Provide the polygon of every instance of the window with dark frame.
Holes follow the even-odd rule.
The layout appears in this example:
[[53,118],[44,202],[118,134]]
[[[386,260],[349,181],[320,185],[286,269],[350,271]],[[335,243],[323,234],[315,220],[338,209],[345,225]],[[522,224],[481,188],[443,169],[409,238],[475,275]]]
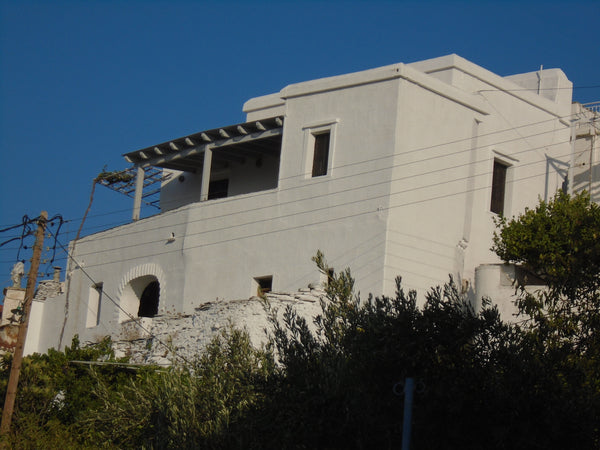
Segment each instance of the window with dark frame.
[[495,159],[493,168],[492,189],[491,201],[490,208],[491,212],[498,214],[504,214],[505,200],[506,182],[507,172],[509,166],[500,162]]
[[323,176],[327,174],[330,140],[330,131],[325,132],[314,135],[314,151],[312,171],[312,177]]
[[222,198],[226,198],[228,195],[228,187],[229,179],[223,179],[221,180],[216,180],[210,181],[209,185],[208,194],[208,200],[210,200]]

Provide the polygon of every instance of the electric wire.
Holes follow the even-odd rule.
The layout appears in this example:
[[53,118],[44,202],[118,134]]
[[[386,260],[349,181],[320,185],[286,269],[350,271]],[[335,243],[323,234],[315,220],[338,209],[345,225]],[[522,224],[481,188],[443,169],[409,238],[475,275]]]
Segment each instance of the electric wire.
[[[448,180],[437,183],[409,189],[404,191],[394,192],[389,193],[390,196],[418,189],[423,189],[437,185],[443,184],[447,184],[452,182],[464,180],[470,178],[471,176],[450,180]],[[349,202],[342,204],[335,205],[336,207],[341,206],[345,206],[349,204],[362,202],[379,198],[384,196],[375,197]],[[304,214],[324,209],[325,208],[316,209],[290,214],[295,215]],[[145,245],[162,241],[162,239],[154,241],[148,241],[136,244],[135,246],[140,245]],[[224,227],[206,231],[209,232],[221,231],[233,227]],[[146,231],[158,230],[158,229],[176,226],[178,224],[172,224],[168,226],[145,230]],[[241,227],[250,225],[257,222],[248,222],[246,223],[237,225],[234,227]],[[472,175],[475,177],[491,174],[489,172]],[[289,216],[282,216],[268,219],[266,220],[282,219],[280,218],[290,217]],[[523,166],[530,164],[537,164],[541,161],[533,161],[530,163],[520,165]],[[403,179],[423,175],[423,173],[402,178]],[[359,189],[363,189],[366,187],[374,186],[372,185],[364,185],[359,187]],[[100,237],[95,240],[112,238],[112,236],[108,236],[104,238]],[[485,160],[475,161],[474,163],[484,162],[488,159],[483,159]],[[203,234],[201,233],[195,233],[193,234],[188,234],[185,236],[192,236],[196,234]],[[79,254],[80,258],[89,254]],[[451,195],[457,195],[464,192],[458,192]],[[119,233],[120,237],[128,233]],[[101,251],[111,251],[111,249],[105,249]],[[420,201],[429,201],[429,199],[424,199]],[[441,170],[446,170],[449,168],[442,168]],[[433,173],[437,171],[431,171],[427,173]],[[306,200],[310,198],[300,199],[302,200]],[[127,248],[125,247],[120,247],[120,249]],[[331,195],[338,193],[340,192],[335,192]],[[100,252],[91,252],[95,254]],[[59,258],[60,260],[64,260],[64,258]],[[529,152],[530,149],[524,150]],[[391,181],[399,181],[397,179]],[[284,230],[276,230],[278,232]],[[543,174],[533,175],[538,176]],[[186,221],[181,224],[187,223]],[[176,213],[177,211],[171,212]],[[213,218],[218,218],[219,216]],[[388,194],[383,195],[387,196]]]
[[[474,136],[470,136],[463,138],[444,142],[411,150],[404,151],[399,155],[394,153],[366,160],[358,161],[333,167],[337,170],[348,167],[366,164],[370,164],[375,161],[403,156],[413,153],[433,149],[438,147],[456,144],[462,142],[470,141]],[[478,139],[497,134],[515,131],[519,129],[563,120],[569,117],[579,115],[579,113],[573,113],[571,114],[517,126],[514,126],[477,135]],[[528,136],[519,136],[515,138],[482,145],[480,148],[509,143],[509,142],[518,141],[525,137],[529,138],[549,133],[555,133],[562,130],[553,129],[548,131],[532,134]],[[88,216],[91,217],[104,217],[108,215],[121,213],[129,211],[129,209],[122,209]],[[296,178],[305,178],[311,173],[303,173],[280,178],[279,177],[278,182]],[[269,194],[263,191],[249,194],[246,194],[246,198],[250,198]],[[473,148],[469,147],[462,150],[441,156],[447,156],[454,155],[473,150]],[[305,186],[292,186],[287,188],[280,188],[278,192],[283,192],[294,189],[299,189]],[[90,228],[86,227],[85,230],[101,228],[115,224],[111,224],[97,225]],[[416,160],[410,163],[412,164],[439,157],[434,155],[434,157],[422,160]],[[228,199],[221,199],[221,203],[236,200],[233,197]],[[64,220],[65,223],[81,220],[76,218],[72,219]],[[328,179],[311,183],[313,184],[326,183]],[[356,176],[371,172],[367,171],[348,176]],[[194,200],[198,196],[190,196],[189,199]],[[173,202],[181,202],[181,196]],[[21,225],[15,225],[8,228],[16,228]],[[123,223],[125,221],[119,221],[117,224]],[[165,204],[166,208],[170,205]]]
[[[159,344],[163,346],[176,357],[191,365],[192,363],[187,358],[180,354],[173,348],[165,343],[148,329],[141,324],[139,318],[134,316],[123,308],[121,306],[119,302],[115,301],[111,295],[103,289],[102,294],[131,320],[134,324],[149,335],[148,339],[156,340]],[[75,265],[90,281],[93,285],[97,285],[98,283],[86,270],[72,255],[70,255],[65,247],[58,239],[55,235],[55,240],[58,244],[68,255],[68,257]]]
[[[211,246],[252,238],[288,231],[295,229],[327,223],[331,223],[343,221],[352,218],[373,214],[374,210],[367,210],[367,211],[345,215],[325,220],[320,220],[289,227],[243,235],[238,237],[194,245],[190,245],[182,249],[170,250],[137,255],[133,257],[108,260],[103,258],[101,262],[95,264],[91,263],[86,265],[87,268],[97,267],[134,260],[142,260],[156,256],[164,255],[176,252],[187,251],[194,249]],[[489,189],[487,185],[464,191],[454,192],[424,199],[407,202],[383,208],[385,210],[390,210],[430,201],[442,199],[466,193]],[[516,179],[513,182],[526,180],[546,175],[546,172],[542,172]],[[106,250],[100,250],[78,255],[80,258],[87,255],[95,255],[108,251]],[[383,197],[411,191],[413,189],[409,189],[405,191],[387,194],[377,197]],[[364,202],[373,198],[350,202],[355,203]],[[149,243],[133,245],[132,247],[136,247],[139,245],[146,245]],[[322,210],[330,209],[330,207],[318,208]],[[125,247],[120,247],[112,250],[120,250]],[[254,223],[265,221],[261,220]],[[317,210],[311,210],[312,213]],[[296,213],[301,214],[306,212]],[[160,242],[164,240],[156,241]]]
[[[504,143],[521,140],[525,140],[525,136],[521,135],[516,138],[483,145],[479,147],[470,147],[453,153],[412,161],[407,164],[415,164],[429,160],[461,153],[464,151],[472,151],[476,149],[498,145]],[[512,127],[476,136],[478,138],[488,135],[513,131],[517,129],[535,125],[540,123],[555,122],[555,118],[551,119],[529,124],[527,124],[517,127]],[[408,153],[425,150],[453,143],[457,143],[463,141],[471,140],[473,137],[467,137],[462,139],[438,144],[431,146],[425,147],[402,153],[402,156]],[[385,167],[356,174],[353,174],[341,177],[336,177],[336,179],[343,179],[349,177],[356,177],[360,175],[367,174],[390,169],[389,167]],[[555,133],[561,130],[551,130],[533,134],[527,137],[537,136],[548,133]],[[374,159],[352,163],[345,165],[346,166],[368,163],[372,162]],[[291,189],[299,189],[306,186],[291,186],[293,187],[278,189],[279,192]],[[245,198],[261,195],[267,195],[271,192],[262,192],[251,195],[246,195]],[[438,171],[448,170],[463,166],[463,164],[450,167],[436,170]],[[561,142],[556,142],[549,145],[544,145],[536,149],[546,148],[552,145],[559,145]],[[479,164],[485,160],[480,160],[478,161],[473,161],[464,165]],[[232,198],[222,200],[221,203],[222,204],[228,201],[235,201],[239,199]],[[376,159],[380,159],[399,156],[394,154],[392,155],[385,155],[382,157]],[[393,167],[403,166],[407,163],[399,163],[390,167]],[[235,214],[242,214],[249,211],[247,210],[240,211],[236,211]],[[531,148],[512,154],[522,153],[536,148]],[[8,228],[10,229],[16,228],[22,225],[15,225]],[[210,219],[217,219],[224,216],[214,216]],[[334,195],[341,192],[334,192],[326,195]],[[297,200],[293,202],[307,200],[307,198]],[[319,181],[319,183],[331,181],[329,180]],[[449,183],[455,180],[449,180],[445,183]],[[420,189],[428,187],[429,186],[421,186]],[[64,221],[65,224],[73,220]],[[338,166],[333,169],[337,169],[342,166]],[[164,227],[159,227],[153,230],[163,228]],[[177,226],[173,224],[168,227]],[[413,175],[415,176],[419,176],[424,174]],[[363,188],[366,186],[361,186],[358,188]],[[397,179],[390,181],[398,181]],[[145,231],[153,231],[151,229]],[[100,237],[96,239],[103,239]],[[144,244],[150,243],[149,241]],[[318,183],[312,183],[313,185]],[[102,225],[97,227],[103,227]],[[64,258],[60,258],[62,261]],[[298,175],[293,176],[297,177]],[[110,236],[105,237],[109,238]]]
[[[388,195],[394,195],[406,192],[411,190],[422,189],[442,184],[447,184],[452,182],[464,180],[470,178],[471,176],[450,180],[448,180],[438,183],[423,186],[416,188],[411,188],[407,190],[403,191],[396,192],[392,192]],[[344,204],[339,204],[334,206],[345,206],[349,204],[371,200],[375,199],[382,196],[377,197],[364,199],[357,201],[347,202]],[[136,244],[135,246],[142,245],[159,242],[163,241],[161,239],[154,241],[148,241]],[[300,211],[302,212],[294,213],[292,215],[304,214],[317,211],[324,208],[320,208],[316,210]],[[178,224],[173,224],[163,227],[159,227],[152,229],[145,230],[145,232],[149,231],[158,230],[162,228],[172,227]],[[221,231],[232,227],[224,227],[206,231],[209,232]],[[234,227],[240,227],[250,225],[257,222],[247,223],[237,225]],[[475,177],[491,174],[488,172],[472,175]],[[532,164],[537,164],[541,161],[533,161],[526,164],[522,164],[521,166]],[[107,239],[112,238],[112,236],[108,236],[104,238],[99,236],[96,240]],[[290,216],[279,216],[279,217],[268,219],[266,220],[270,220],[288,217]],[[418,175],[413,175],[403,178],[411,178],[416,176],[420,176],[423,174],[416,174]],[[373,185],[363,185],[358,188],[362,189]],[[475,163],[485,162],[487,160],[481,160],[479,161],[475,161]],[[128,233],[119,233],[120,236],[126,235]],[[105,249],[101,251],[109,251],[112,249]],[[463,193],[459,192],[452,195],[457,195]],[[192,236],[195,234],[187,234],[186,236]],[[436,171],[431,171],[427,173],[434,173]],[[82,254],[79,256],[84,256],[88,254]],[[438,169],[441,170],[445,170],[448,168]],[[421,201],[428,201],[428,199],[425,199]],[[539,174],[534,176],[544,175],[543,174]],[[340,192],[335,192],[331,194],[339,193]],[[184,222],[180,224],[188,223],[189,222]],[[219,216],[212,218],[217,218],[221,216]],[[397,179],[391,181],[397,181]],[[307,200],[307,198],[301,200]],[[559,155],[562,156],[567,156],[565,155]],[[125,247],[120,247],[121,249]],[[177,211],[172,212],[176,213]],[[528,149],[527,151],[532,149]]]
[[[107,298],[120,309],[124,312],[133,320],[145,331],[154,339],[158,342],[163,345],[167,348],[169,348],[168,346],[142,326],[132,315],[128,313],[120,307],[116,301],[107,293],[106,294]],[[69,255],[68,257],[77,264],[82,271],[91,281],[95,283],[95,280],[88,274],[86,270],[81,267],[76,261],[73,256]],[[55,243],[59,244],[63,251],[68,255],[68,252],[63,245],[59,243],[57,238],[55,235]],[[445,195],[441,196],[441,198],[449,196],[462,194],[464,192],[456,192]],[[539,176],[544,174],[537,174],[512,181],[519,181],[528,178]],[[184,361],[189,362],[186,358],[181,355],[178,355],[174,353],[174,355],[183,359]],[[399,205],[395,205],[388,208],[389,209],[395,208],[397,207],[406,206],[406,204]],[[365,213],[360,213],[358,214],[354,214],[346,217],[356,217]],[[418,202],[424,201],[428,201],[432,199],[425,199]],[[483,187],[479,188],[475,188],[474,190],[484,189]],[[331,219],[334,220],[340,220],[344,218],[342,218]],[[285,229],[281,230],[277,230],[276,232],[285,231]],[[56,244],[54,246],[54,253],[56,249]],[[439,269],[443,270],[445,268],[439,267]],[[95,267],[93,264],[88,267]],[[420,261],[412,261],[418,263]],[[396,194],[395,192],[390,195]],[[193,246],[189,249],[194,248]],[[301,226],[306,226],[305,224]],[[132,259],[137,259],[136,257]],[[371,211],[366,212],[370,213]],[[54,260],[54,254],[53,258]],[[110,263],[105,264],[111,264]],[[360,200],[363,201],[365,200]],[[291,227],[294,228],[296,227]],[[241,237],[244,238],[246,237]],[[237,238],[240,239],[242,238]],[[402,258],[405,259],[407,258]]]
[[[411,150],[405,151],[400,155],[394,153],[371,159],[355,162],[333,167],[336,170],[347,167],[365,164],[370,164],[375,161],[402,156],[417,152],[471,140],[472,136],[468,137]],[[537,122],[516,126],[481,134],[477,136],[477,140],[486,136],[513,131],[517,131],[519,129],[546,123],[556,122],[557,118],[553,118]],[[553,129],[553,130],[546,131],[525,136],[521,135],[512,139],[485,144],[477,148],[482,148],[497,145],[504,144],[549,133],[555,133],[562,130]],[[304,173],[302,174],[279,178],[279,182],[294,178],[305,178],[311,174]],[[251,198],[268,194],[268,189],[267,191],[245,194],[245,198]],[[289,190],[303,188],[305,186],[292,186],[277,189],[280,193]],[[464,151],[465,152],[472,151],[471,147],[455,152],[441,156],[447,156],[459,154]],[[347,177],[351,177],[369,173],[369,171],[348,175]],[[417,163],[421,161],[438,158],[438,156],[434,156],[430,158],[414,161],[410,163]],[[236,201],[233,197],[229,199],[221,199],[221,204],[230,201]],[[174,202],[180,203],[185,201],[180,195]],[[196,194],[188,197],[191,200],[200,200]],[[312,184],[327,183],[328,179],[317,182],[312,182]],[[564,118],[578,115],[578,113],[574,113],[561,117]],[[168,203],[163,202],[164,207],[169,207]],[[397,164],[392,167],[396,167],[403,164]],[[336,179],[343,179],[344,177],[336,177]],[[539,149],[546,147],[542,146],[537,148]],[[385,168],[376,170],[385,170]],[[101,228],[101,225],[95,228]]]
[[[430,157],[408,162],[408,163],[403,162],[381,168],[358,173],[334,177],[336,182],[350,178],[354,179],[361,175],[366,175],[388,170],[394,168],[417,164],[459,154],[465,151],[471,151],[498,145],[500,143],[493,143],[441,155],[434,155]],[[391,179],[390,181],[397,181],[413,177],[418,177],[436,172],[440,172],[459,168],[487,161],[487,159],[483,159],[453,166],[440,168],[433,171],[428,171],[402,178],[396,179]],[[514,152],[513,156],[519,155],[533,150],[537,150],[563,144],[568,141],[560,141],[547,145],[543,145],[539,147],[532,147],[518,152]],[[233,212],[225,214],[213,216],[209,219],[213,220],[234,215],[246,213],[252,211],[257,211],[256,207],[249,209],[237,210]],[[382,182],[366,186],[363,185],[342,191],[330,192],[323,195],[333,195],[351,190],[357,190],[362,189],[380,184],[384,184],[389,181],[382,181]],[[278,194],[295,189],[307,188],[307,185],[302,185],[277,189]],[[269,195],[272,193],[263,191],[261,193],[246,195],[244,197],[244,201],[259,196]],[[231,197],[219,200],[221,205],[234,201],[239,202],[240,198]],[[296,199],[285,202],[279,202],[278,205],[281,206],[309,199],[309,198]],[[311,182],[310,186],[326,183],[330,183],[333,179],[327,179]],[[524,139],[522,137],[500,142],[503,143]],[[161,214],[164,215],[175,212],[178,210],[171,210]],[[146,229],[145,231],[154,231],[163,227]],[[270,208],[272,205],[268,205],[257,209]],[[196,220],[206,222],[206,218]],[[529,136],[538,136],[544,132]],[[333,171],[339,168],[334,166]],[[103,237],[97,237],[97,239],[103,239]],[[189,221],[188,224],[196,221]],[[134,234],[135,230],[130,233]]]
[[533,88],[505,89],[500,88],[490,89],[485,89],[479,90],[476,92],[509,92],[528,91],[532,92],[535,90],[563,90],[586,89],[591,89],[600,88],[600,85],[589,85],[587,86],[582,86],[560,87],[538,88],[531,89]]
[[[289,218],[295,216],[323,211],[335,207],[341,207],[363,202],[416,191],[479,177],[492,175],[490,170],[476,174],[432,183],[417,187],[412,186],[406,189],[394,192],[389,192],[358,200],[352,200],[341,203],[337,203],[333,206],[327,205],[321,207],[284,214],[273,217],[262,218],[249,222],[214,228],[196,233],[186,233],[186,237],[193,236],[238,228],[279,219]],[[323,194],[320,198],[353,192],[360,192],[366,189],[415,178],[419,179],[423,176],[459,168],[473,164],[480,164],[488,161],[490,157],[472,162],[428,171],[396,178],[387,179],[373,183],[360,185]],[[252,213],[265,209],[273,208],[275,206],[271,204],[263,207],[255,207],[247,209],[234,211],[230,213],[197,219],[179,223],[144,229],[145,234],[167,228],[172,229],[177,226],[194,224],[196,222],[201,222],[206,226],[209,220],[215,221],[224,218],[230,218],[234,215]],[[311,201],[314,197],[310,194],[308,197],[278,202],[276,206],[280,208],[281,206],[297,204],[303,201]],[[163,242],[164,238],[159,239],[133,243],[129,245],[119,246],[120,250],[141,245]],[[128,231],[120,230],[119,237],[139,234],[136,230]],[[105,236],[95,236],[95,242],[113,239],[113,235],[109,234]],[[535,165],[545,162],[542,160],[535,160],[528,163],[519,164],[519,167],[525,167],[529,165]],[[103,248],[99,253],[115,250],[110,248]],[[533,149],[527,149],[522,152],[518,152],[514,154],[527,152]],[[177,210],[169,212],[177,215]],[[559,142],[552,145],[559,145],[563,143]],[[84,252],[80,257],[88,255]],[[547,144],[544,148],[550,147]],[[384,168],[383,171],[391,168]],[[568,155],[558,155],[563,157]]]

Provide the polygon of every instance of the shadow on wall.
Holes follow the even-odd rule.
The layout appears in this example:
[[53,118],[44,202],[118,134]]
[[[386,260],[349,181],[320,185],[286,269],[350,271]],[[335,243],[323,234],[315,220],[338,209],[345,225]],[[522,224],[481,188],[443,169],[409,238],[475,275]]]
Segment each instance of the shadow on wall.
[[157,278],[151,274],[133,279],[124,289],[121,299],[121,308],[119,322],[129,321],[133,317],[154,317],[158,312],[160,293],[160,284]]

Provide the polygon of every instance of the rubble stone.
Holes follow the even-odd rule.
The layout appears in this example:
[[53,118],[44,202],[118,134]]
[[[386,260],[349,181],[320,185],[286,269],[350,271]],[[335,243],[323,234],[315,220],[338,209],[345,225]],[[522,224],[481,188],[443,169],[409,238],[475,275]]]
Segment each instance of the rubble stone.
[[[178,356],[182,357],[180,362],[193,360],[211,341],[214,337],[230,325],[248,330],[253,345],[260,346],[267,341],[267,331],[270,327],[263,299],[255,296],[244,300],[227,300],[204,303],[195,308],[193,314],[166,314],[158,315],[153,318],[141,318],[143,329],[132,321],[122,324],[122,331],[113,345],[116,357],[129,356],[132,362],[163,365],[173,363]],[[308,323],[313,324],[311,318],[317,315],[320,311],[318,300],[319,296],[312,295],[310,290],[305,290],[300,293],[276,293],[270,292],[266,296],[272,309],[280,315],[288,305],[293,306],[301,316],[308,318]]]

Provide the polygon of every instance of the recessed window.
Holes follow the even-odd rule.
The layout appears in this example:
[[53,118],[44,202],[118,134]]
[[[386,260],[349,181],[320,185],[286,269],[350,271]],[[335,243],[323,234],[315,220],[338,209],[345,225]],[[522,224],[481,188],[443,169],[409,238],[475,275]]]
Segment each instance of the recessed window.
[[269,276],[257,277],[253,279],[256,283],[256,296],[260,296],[264,295],[272,290],[272,280],[273,278],[270,274]]
[[333,176],[336,147],[336,130],[340,119],[333,118],[307,124],[302,128],[304,135],[304,147],[303,174],[306,179],[318,177],[329,177]]
[[86,327],[89,328],[94,327],[99,325],[100,321],[101,305],[102,301],[103,283],[99,282],[91,286],[89,291],[88,306],[86,321]]
[[327,172],[329,156],[330,138],[330,132],[328,131],[314,135],[314,148],[312,172],[312,177],[325,176]]
[[229,179],[223,179],[221,180],[214,180],[209,183],[208,200],[223,198],[226,198],[228,195],[228,187]]
[[492,189],[490,209],[493,212],[497,214],[504,214],[506,190],[506,186],[507,174],[509,166],[497,160],[494,160],[492,183]]

